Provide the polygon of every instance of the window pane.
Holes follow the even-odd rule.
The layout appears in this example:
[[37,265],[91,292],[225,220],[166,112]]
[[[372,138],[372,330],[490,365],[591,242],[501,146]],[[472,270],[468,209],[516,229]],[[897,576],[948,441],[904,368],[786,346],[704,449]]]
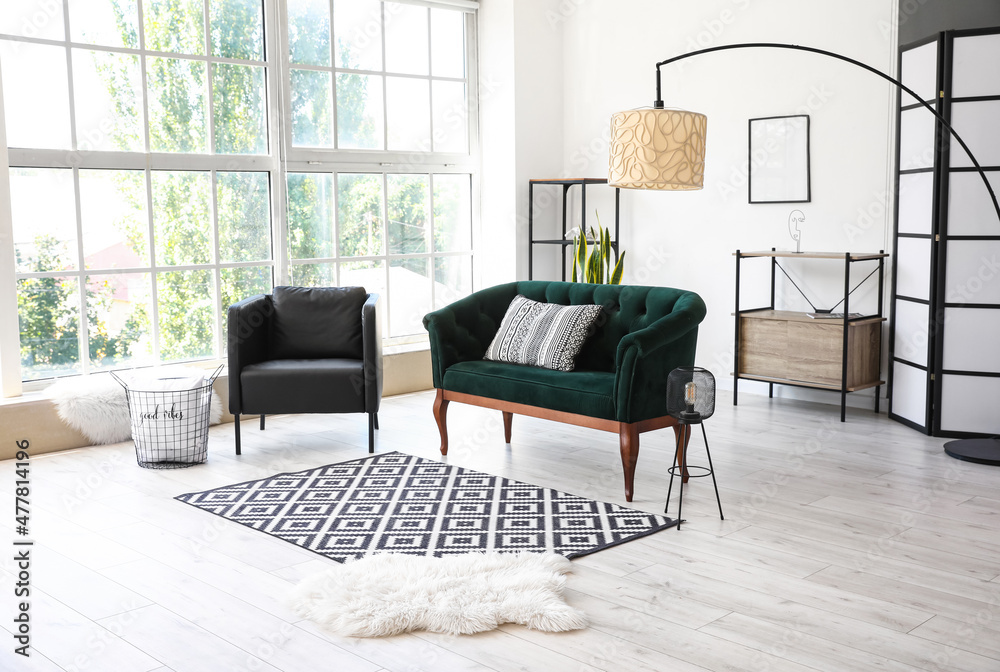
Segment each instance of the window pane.
[[369,293],[378,293],[380,297],[378,318],[382,325],[383,338],[388,336],[388,331],[386,327],[386,307],[389,303],[386,288],[386,274],[384,261],[365,260],[341,263],[341,269],[340,286],[355,286],[362,287]]
[[212,48],[212,54],[219,57],[252,60],[263,60],[263,35],[262,0],[210,0],[210,17]]
[[145,174],[141,171],[79,170],[84,259],[86,269],[133,268],[149,265],[148,238],[148,221],[146,211],[146,193]]
[[383,93],[381,76],[337,73],[337,113],[338,147],[342,149],[384,149]]
[[218,304],[211,270],[190,270],[161,273],[157,274],[157,300],[160,336],[160,361],[173,361],[212,357],[215,353],[215,327]]
[[331,73],[292,69],[291,74],[292,141],[294,146],[319,147],[333,147],[332,116],[332,82]]
[[80,150],[119,151],[142,152],[145,146],[142,111],[142,90],[139,57],[134,55],[73,49],[73,64],[75,104],[77,132],[77,145]]
[[58,277],[54,278],[28,278],[18,280],[17,297],[20,338],[20,355],[22,380],[32,380],[75,373],[80,359],[78,336],[79,324],[79,291],[76,278]]
[[385,18],[385,34],[386,72],[422,75],[429,75],[428,52],[428,9],[407,4],[384,2]]
[[329,0],[287,0],[289,54],[291,63],[314,65],[330,65],[330,19]]
[[11,207],[17,272],[44,272],[75,269],[77,264],[76,212],[72,170],[63,169],[10,168]]
[[390,290],[393,296],[389,306],[390,336],[403,336],[423,333],[422,319],[424,315],[431,311],[431,284],[429,276],[429,257],[392,260],[389,276]]
[[[270,293],[273,287],[272,272],[270,266],[255,266],[253,267],[223,268],[220,272],[222,289],[221,294],[221,323],[225,332],[228,316],[228,307],[246,298],[259,294]],[[224,348],[227,339],[223,339]]]
[[287,174],[289,255],[293,259],[334,258],[334,193],[333,175],[328,173],[318,174]]
[[434,176],[434,243],[436,251],[463,251],[471,249],[471,175],[438,174]]
[[3,89],[7,142],[9,147],[71,149],[66,53],[65,48],[0,40],[0,63],[2,67]]
[[38,38],[65,40],[63,9],[63,3],[59,0],[44,2],[37,0],[4,0],[3,9],[0,13],[0,32],[21,37]]
[[91,275],[86,278],[87,295],[88,347],[91,366],[99,368],[109,368],[153,364],[152,330],[150,325],[151,305],[151,282],[149,273],[124,274]]
[[202,153],[207,151],[207,122],[205,97],[206,85],[206,63],[197,61],[157,57],[147,59],[147,81],[150,116],[149,124],[150,146],[152,152],[179,152]]
[[210,174],[203,172],[180,172],[152,171],[153,217],[157,265],[185,265],[210,263],[212,256],[210,249],[211,218],[210,211]]
[[138,32],[138,12],[135,0],[69,0],[70,26],[73,41],[115,47],[139,48]]
[[337,286],[336,273],[336,264],[332,262],[323,262],[325,263],[303,264],[295,264],[290,267],[290,271],[291,281],[293,286],[313,287],[322,287]]
[[429,81],[419,79],[387,77],[386,86],[388,123],[388,149],[407,151],[431,151],[430,127],[430,110]]
[[218,172],[217,177],[217,199],[220,257],[223,262],[259,261],[271,259],[270,203],[267,173],[236,173]]
[[200,55],[205,53],[204,44],[204,8],[202,0],[145,0],[143,4],[145,48],[150,51],[169,52]]
[[428,217],[428,175],[387,175],[388,193],[388,229],[389,243],[388,250],[390,254],[402,254],[423,253],[427,251]]
[[378,0],[334,0],[334,25],[336,49],[336,66],[342,68],[380,71],[382,67],[381,21],[382,3]]
[[217,63],[213,65],[213,101],[215,152],[222,154],[267,154],[266,102],[264,67]]
[[467,121],[468,117],[464,83],[436,80],[432,82],[433,98],[434,151],[445,152],[468,153],[468,130]]
[[441,308],[470,294],[472,290],[471,276],[472,272],[472,258],[468,256],[435,257],[435,274],[434,299],[435,309]]
[[431,73],[435,76],[465,78],[465,49],[464,32],[465,16],[463,12],[432,8],[430,12],[431,18],[431,52],[432,66]]
[[338,174],[338,211],[340,239],[340,255],[345,256],[372,256],[384,254],[382,218],[382,174]]

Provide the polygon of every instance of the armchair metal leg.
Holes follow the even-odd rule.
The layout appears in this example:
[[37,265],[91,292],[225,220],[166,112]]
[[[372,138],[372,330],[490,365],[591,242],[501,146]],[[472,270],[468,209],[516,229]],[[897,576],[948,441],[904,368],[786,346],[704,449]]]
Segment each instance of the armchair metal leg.
[[262,432],[265,428],[265,414],[261,413],[263,414],[260,414],[260,429]]
[[377,412],[373,414],[374,416],[374,427],[375,431],[380,429],[379,425],[378,414]]
[[374,453],[374,432],[376,425],[375,413],[368,413],[369,421],[368,433],[369,439],[369,453]]
[[235,451],[236,455],[241,455],[240,428],[240,414],[234,414],[235,422]]

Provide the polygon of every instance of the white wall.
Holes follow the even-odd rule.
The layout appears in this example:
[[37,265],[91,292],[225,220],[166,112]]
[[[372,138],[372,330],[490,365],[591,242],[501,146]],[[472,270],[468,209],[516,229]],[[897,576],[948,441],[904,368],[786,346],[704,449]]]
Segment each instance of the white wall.
[[482,3],[478,16],[479,64],[479,106],[482,162],[480,194],[481,215],[481,234],[476,257],[477,275],[483,287],[510,281],[516,276],[516,194],[514,104],[514,62],[513,57],[514,29],[513,14],[514,0],[488,0]]
[[[527,220],[529,179],[561,176],[563,167],[562,101],[564,88],[562,25],[558,12],[559,0],[484,0],[479,14],[481,79],[480,95],[483,168],[482,173],[483,250],[482,277],[485,286],[527,277]],[[543,222],[554,211],[555,203],[550,201],[539,214]],[[551,255],[540,262],[555,261]]]
[[[802,52],[756,49],[707,54],[663,67],[663,96],[667,106],[699,111],[709,116],[705,190],[682,193],[622,191],[622,242],[629,255],[625,282],[678,287],[699,292],[709,308],[700,332],[698,364],[712,370],[722,387],[731,387],[735,249],[795,249],[786,229],[790,210],[804,211],[803,250],[868,251],[888,249],[892,223],[890,205],[893,86],[850,64]],[[528,178],[562,175],[604,177],[607,173],[607,135],[612,112],[651,105],[655,95],[655,62],[699,48],[730,43],[771,41],[808,45],[839,52],[891,74],[895,70],[896,36],[885,28],[895,24],[896,1],[846,0],[836,3],[807,3],[795,0],[705,0],[695,3],[676,0],[564,0],[555,4],[513,0],[517,214],[528,212],[523,196]],[[800,113],[811,116],[812,202],[804,204],[747,204],[747,124],[749,118]],[[831,307],[842,293],[841,265],[788,265],[818,307]],[[745,277],[744,305],[766,297],[767,273]],[[839,403],[832,395],[778,387],[775,393]],[[527,248],[523,224],[517,228],[518,278],[527,277],[522,259]],[[598,203],[605,226],[613,222],[611,198]],[[536,265],[536,277],[556,277],[556,268]],[[858,293],[874,311],[875,290]],[[497,131],[484,116],[483,139]],[[562,165],[553,165],[551,151],[561,147]],[[550,90],[557,72],[562,79],[561,93]],[[484,20],[497,0],[483,0]],[[807,307],[790,296],[786,308]],[[484,148],[484,182],[491,158]],[[561,44],[561,64],[552,51]],[[753,391],[752,383],[741,383],[741,390]]]

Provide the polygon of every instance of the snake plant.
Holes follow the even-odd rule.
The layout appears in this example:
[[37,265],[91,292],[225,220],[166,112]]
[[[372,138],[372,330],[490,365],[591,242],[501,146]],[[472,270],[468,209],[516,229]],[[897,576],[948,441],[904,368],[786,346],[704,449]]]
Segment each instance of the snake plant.
[[[572,282],[582,282],[600,284],[620,284],[624,268],[625,251],[617,254],[611,244],[609,229],[601,227],[599,216],[596,212],[598,228],[590,227],[588,231],[577,229],[573,230],[573,251]],[[616,255],[617,259],[612,268],[612,254]]]

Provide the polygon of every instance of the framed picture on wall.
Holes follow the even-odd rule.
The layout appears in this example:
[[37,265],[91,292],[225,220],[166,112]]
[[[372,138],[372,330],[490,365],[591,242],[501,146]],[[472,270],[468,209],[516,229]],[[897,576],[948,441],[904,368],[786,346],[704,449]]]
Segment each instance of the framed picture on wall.
[[749,203],[805,203],[811,200],[810,180],[809,115],[792,115],[749,119]]

